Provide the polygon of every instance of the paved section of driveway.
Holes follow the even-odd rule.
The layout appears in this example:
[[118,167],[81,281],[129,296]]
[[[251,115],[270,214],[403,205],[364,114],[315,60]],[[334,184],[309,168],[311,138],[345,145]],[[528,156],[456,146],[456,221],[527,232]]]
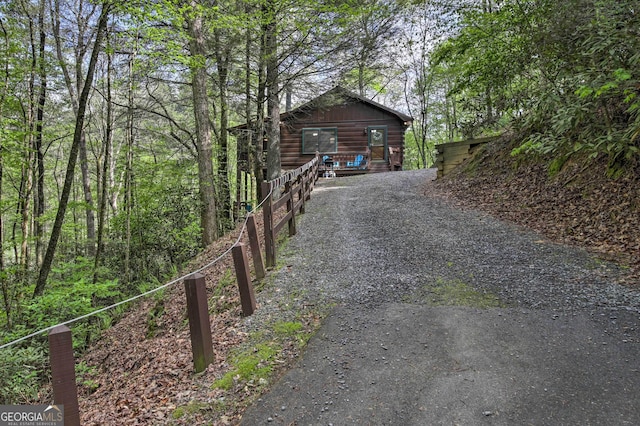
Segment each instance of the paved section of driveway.
[[414,171],[333,180],[320,184],[299,224],[299,234],[291,239],[285,265],[273,281],[276,291],[260,304],[266,312],[278,293],[290,292],[301,306],[328,302],[336,306],[312,340],[298,363],[246,412],[241,424],[331,425],[640,425],[640,298],[638,293],[616,284],[617,266],[599,261],[583,251],[552,244],[533,233],[473,211],[461,211],[430,194],[428,184],[432,171]]

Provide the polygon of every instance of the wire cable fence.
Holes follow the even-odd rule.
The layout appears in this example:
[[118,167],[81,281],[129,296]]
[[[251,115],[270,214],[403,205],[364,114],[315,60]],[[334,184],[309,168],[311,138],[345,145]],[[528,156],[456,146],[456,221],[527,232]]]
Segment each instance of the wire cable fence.
[[[67,326],[80,321],[97,315],[134,301],[145,297],[183,281],[189,276],[196,273],[200,273],[208,269],[220,261],[232,251],[233,247],[237,246],[245,232],[249,215],[244,220],[235,243],[213,260],[192,272],[187,273],[160,286],[118,302],[101,308],[81,316],[44,328],[12,341],[5,344],[0,345],[0,350],[12,346],[36,336],[46,333],[57,327],[63,326]],[[272,196],[272,190],[263,199],[250,213],[251,214],[260,209],[265,202]]]
[[268,182],[269,191],[259,204],[252,209],[244,220],[235,243],[221,254],[211,261],[203,266],[191,272],[187,273],[160,286],[126,299],[98,309],[86,314],[39,330],[7,343],[0,345],[0,350],[13,346],[19,343],[42,334],[49,332],[57,327],[70,325],[80,321],[110,310],[145,297],[184,281],[188,276],[205,271],[220,261],[232,252],[233,248],[239,244],[243,235],[247,228],[247,222],[250,216],[260,209],[267,201],[271,200],[275,188],[279,188],[296,179],[316,166],[318,161],[317,157],[308,163],[277,178]]
[[[265,250],[268,259],[275,260],[275,240],[279,231],[289,222],[289,236],[295,235],[295,218],[297,212],[304,213],[305,202],[310,196],[318,176],[318,154],[313,160],[295,170],[286,173],[280,177],[262,184],[263,200],[251,210],[241,225],[234,243],[214,259],[197,269],[150,290],[69,320],[39,330],[0,346],[0,350],[14,346],[19,343],[44,333],[48,333],[50,367],[53,401],[64,407],[64,424],[73,425],[80,425],[80,413],[72,332],[69,325],[150,295],[180,282],[184,283],[193,361],[193,370],[197,373],[203,372],[214,359],[212,340],[211,325],[205,276],[200,273],[221,261],[231,253],[233,261],[243,317],[252,315],[256,308],[253,285],[246,247],[241,241],[246,230],[254,263],[256,280],[265,277],[259,238],[254,213],[261,208],[263,212],[263,224]],[[286,212],[279,212],[286,205]]]

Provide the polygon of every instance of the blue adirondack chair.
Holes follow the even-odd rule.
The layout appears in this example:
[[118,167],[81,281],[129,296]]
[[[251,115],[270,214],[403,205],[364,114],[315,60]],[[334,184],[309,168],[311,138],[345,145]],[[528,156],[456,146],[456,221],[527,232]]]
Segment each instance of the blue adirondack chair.
[[355,158],[353,162],[347,162],[347,167],[360,167],[361,164],[364,158],[364,156],[360,154],[358,154]]

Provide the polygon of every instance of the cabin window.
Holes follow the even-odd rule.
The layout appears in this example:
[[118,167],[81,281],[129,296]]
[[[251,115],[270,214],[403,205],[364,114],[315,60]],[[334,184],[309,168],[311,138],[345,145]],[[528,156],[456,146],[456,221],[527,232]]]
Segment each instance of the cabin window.
[[315,154],[316,152],[323,153],[333,153],[337,152],[337,128],[304,128],[302,131],[302,150],[303,154]]

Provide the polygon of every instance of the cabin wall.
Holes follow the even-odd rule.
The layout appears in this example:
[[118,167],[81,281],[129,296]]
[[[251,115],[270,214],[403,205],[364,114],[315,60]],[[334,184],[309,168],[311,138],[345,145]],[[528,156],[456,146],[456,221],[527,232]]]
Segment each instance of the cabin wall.
[[283,170],[295,168],[309,161],[314,156],[310,154],[302,154],[302,128],[337,128],[338,148],[338,153],[355,152],[365,152],[368,146],[368,136],[366,130],[368,126],[387,126],[388,133],[387,142],[389,147],[402,147],[404,143],[405,126],[397,117],[368,105],[361,103],[352,103],[345,105],[339,105],[310,111],[305,114],[300,113],[295,116],[286,118],[281,125],[281,162]]

